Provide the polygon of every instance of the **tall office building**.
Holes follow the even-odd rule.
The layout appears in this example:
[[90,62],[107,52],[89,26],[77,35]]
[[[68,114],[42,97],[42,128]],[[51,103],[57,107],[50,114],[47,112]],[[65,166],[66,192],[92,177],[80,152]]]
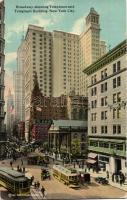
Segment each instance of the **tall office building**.
[[13,130],[14,116],[14,95],[12,94],[10,89],[9,88],[7,99],[7,112],[6,116],[7,114],[6,118],[7,116],[6,123],[6,128],[8,136],[9,138],[12,134]]
[[79,94],[87,96],[87,78],[86,74],[84,77],[83,71],[84,67],[86,68],[87,66],[91,64],[97,60],[106,53],[106,46],[105,42],[100,40],[100,31],[99,14],[93,9],[95,8],[91,8],[89,13],[86,18],[85,24],[85,28],[83,32],[81,33],[80,38],[80,64],[79,62],[80,68],[80,81]]
[[[23,69],[24,77],[24,87],[25,97],[24,101],[25,105],[25,119],[26,131],[28,132],[30,113],[30,104],[31,92],[33,88],[33,79],[35,72],[37,72],[38,80],[40,89],[41,89],[43,95],[47,96],[51,96],[52,92],[52,35],[49,31],[44,31],[44,28],[36,26],[30,25],[29,24],[28,29],[25,38],[21,45],[22,47],[22,51],[24,56],[24,60],[22,65]],[[20,62],[20,57],[18,54],[18,59]]]
[[5,72],[4,67],[4,58],[5,60],[4,49],[5,44],[4,35],[4,27],[5,29],[4,20],[4,14],[5,10],[4,3],[3,1],[1,2],[0,3],[0,140],[5,140],[5,135],[4,118],[5,118],[4,107],[5,102],[4,101],[4,87],[5,89],[4,82],[4,76]]
[[14,109],[15,107],[14,111],[15,111],[14,117],[15,123],[17,123],[25,120],[25,113],[24,96],[24,73],[23,69],[24,70],[23,66],[24,62],[24,57],[23,44],[18,48],[17,55],[17,69],[13,74],[13,79],[14,95]]
[[126,65],[127,59],[126,61],[127,55],[127,41],[125,40],[119,44],[105,55],[94,63],[89,66],[84,71],[88,76],[88,93],[89,105],[90,105],[88,113],[88,126],[89,148],[89,152],[92,152],[93,158],[98,157],[95,161],[88,160],[96,165],[97,159],[99,165],[105,168],[112,174],[119,171],[126,172],[127,163],[126,158],[126,150],[127,146],[126,142],[127,124],[126,125],[127,119],[127,108],[126,110],[127,104],[127,69]]
[[65,32],[58,31],[54,31],[53,34],[53,65],[52,69],[53,79],[52,83],[53,85],[52,91],[52,95],[56,97],[60,96],[62,94],[68,95],[71,91],[75,91],[76,95],[77,94],[79,93],[79,35],[69,33]]

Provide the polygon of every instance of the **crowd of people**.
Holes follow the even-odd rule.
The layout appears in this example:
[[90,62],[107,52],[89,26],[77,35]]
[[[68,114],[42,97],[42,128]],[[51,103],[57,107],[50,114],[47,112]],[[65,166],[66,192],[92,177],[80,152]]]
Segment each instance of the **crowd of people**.
[[[125,178],[126,179],[125,175],[120,171],[118,173],[114,173],[111,175],[112,181],[113,182],[119,183],[121,187],[125,182]],[[109,173],[110,172],[106,171],[107,177],[108,180],[110,177]]]

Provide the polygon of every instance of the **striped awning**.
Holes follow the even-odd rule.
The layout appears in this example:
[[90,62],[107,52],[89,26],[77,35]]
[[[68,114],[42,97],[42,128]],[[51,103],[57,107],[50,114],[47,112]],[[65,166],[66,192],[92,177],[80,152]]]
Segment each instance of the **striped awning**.
[[88,156],[88,158],[93,158],[94,160],[97,156],[97,154],[95,153],[89,153]]
[[92,159],[88,159],[87,158],[86,163],[94,164],[98,161]]

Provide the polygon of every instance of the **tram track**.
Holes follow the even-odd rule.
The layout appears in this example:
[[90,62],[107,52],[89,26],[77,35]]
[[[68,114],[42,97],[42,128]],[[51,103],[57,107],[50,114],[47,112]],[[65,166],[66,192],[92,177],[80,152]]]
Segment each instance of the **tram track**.
[[31,196],[32,200],[39,200],[46,199],[46,197],[43,197],[42,192],[38,189],[39,190],[32,188],[31,189]]

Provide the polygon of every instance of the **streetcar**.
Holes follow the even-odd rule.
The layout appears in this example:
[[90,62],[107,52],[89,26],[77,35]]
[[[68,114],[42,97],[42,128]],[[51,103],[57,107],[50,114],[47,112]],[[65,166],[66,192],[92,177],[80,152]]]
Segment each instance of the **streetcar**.
[[7,189],[10,193],[17,195],[23,196],[31,194],[30,193],[30,182],[28,178],[22,173],[16,171],[6,167],[0,167],[0,185]]
[[53,176],[59,180],[59,181],[63,182],[63,183],[71,188],[75,188],[75,189],[80,187],[78,181],[78,175],[75,171],[75,173],[68,169],[60,165],[54,165],[53,168]]

